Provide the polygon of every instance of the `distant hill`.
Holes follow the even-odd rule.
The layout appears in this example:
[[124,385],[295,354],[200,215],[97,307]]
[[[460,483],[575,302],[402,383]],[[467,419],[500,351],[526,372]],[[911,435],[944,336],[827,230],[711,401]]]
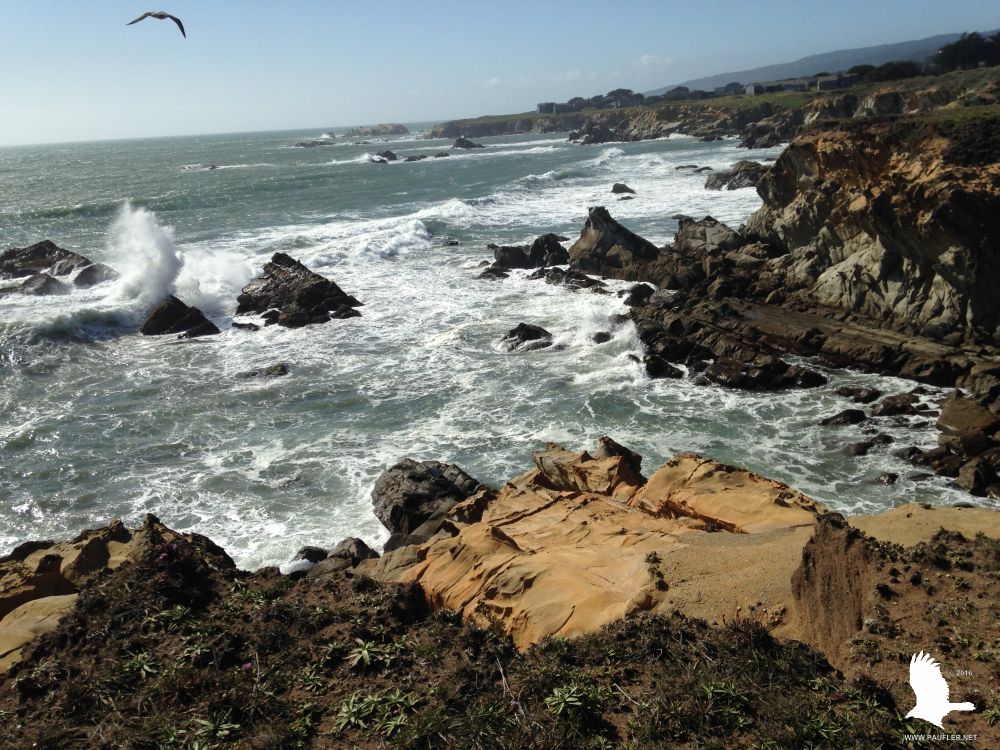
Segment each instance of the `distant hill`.
[[[939,35],[918,40],[868,47],[823,53],[802,58],[792,62],[771,65],[752,69],[725,73],[691,80],[678,84],[693,89],[711,90],[735,81],[745,84],[811,75],[820,72],[835,72],[862,64],[878,65],[891,61],[909,60],[922,61],[930,57],[942,46],[958,39],[961,33]],[[645,92],[648,95],[662,94],[675,86],[671,85]]]

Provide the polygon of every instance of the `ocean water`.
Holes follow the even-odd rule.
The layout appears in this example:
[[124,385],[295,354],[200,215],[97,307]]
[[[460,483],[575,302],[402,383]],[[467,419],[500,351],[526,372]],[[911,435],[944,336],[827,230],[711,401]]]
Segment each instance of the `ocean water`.
[[[302,149],[291,145],[321,133],[300,131],[0,149],[0,247],[24,246],[46,238],[119,269],[122,279],[66,296],[0,298],[0,553],[27,539],[65,537],[119,515],[132,523],[152,511],[171,527],[208,534],[246,567],[284,562],[303,544],[331,545],[351,534],[377,545],[388,536],[370,510],[370,490],[381,471],[403,456],[457,462],[482,481],[497,485],[530,465],[530,452],[553,440],[578,450],[605,433],[643,454],[647,473],[678,451],[697,451],[778,478],[846,513],[869,512],[912,501],[946,503],[970,499],[939,478],[911,480],[914,469],[884,450],[857,459],[844,455],[844,445],[862,439],[865,426],[820,428],[816,421],[848,406],[835,387],[865,382],[894,393],[914,387],[908,382],[835,370],[823,389],[756,395],[677,381],[650,381],[629,356],[642,350],[631,324],[612,328],[608,316],[626,310],[618,296],[571,291],[514,275],[503,283],[476,279],[488,242],[521,243],[550,230],[576,239],[591,205],[604,205],[629,228],[661,245],[673,237],[676,213],[714,217],[738,227],[761,203],[754,190],[706,191],[703,176],[675,169],[684,163],[721,169],[740,158],[773,159],[781,149],[746,152],[731,141],[704,143],[682,137],[632,144],[580,147],[555,134],[486,138],[486,149],[412,163],[371,164],[367,155],[389,147],[401,157],[449,150],[450,142],[412,137]],[[229,328],[238,292],[276,251],[290,253],[364,302],[363,317],[295,330],[271,327],[252,334]],[[149,308],[170,291],[204,310],[224,332],[188,343],[135,333]],[[502,334],[523,320],[551,330],[562,350],[510,354],[497,345]],[[903,417],[885,425],[901,446],[937,444],[934,427]],[[289,363],[290,376],[265,381],[239,379],[238,372],[279,362]],[[619,202],[609,189],[618,180],[637,190],[634,200]],[[902,475],[888,488],[874,480],[885,471]],[[609,343],[592,343],[597,331],[613,332]]]

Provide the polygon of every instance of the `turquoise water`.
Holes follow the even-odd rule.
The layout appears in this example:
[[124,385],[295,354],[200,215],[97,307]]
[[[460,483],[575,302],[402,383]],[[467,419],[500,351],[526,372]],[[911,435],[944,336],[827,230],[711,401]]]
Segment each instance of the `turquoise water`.
[[[501,283],[477,280],[488,242],[515,243],[552,231],[576,238],[590,206],[602,205],[633,230],[662,245],[674,235],[673,214],[712,215],[736,227],[760,205],[755,190],[706,191],[703,176],[674,168],[687,163],[722,168],[741,158],[772,159],[780,150],[745,152],[732,141],[705,143],[683,138],[601,147],[576,147],[557,134],[482,139],[487,149],[417,162],[373,165],[367,155],[388,148],[402,156],[447,151],[451,142],[414,138],[303,149],[291,145],[321,132],[297,131],[0,149],[0,247],[22,246],[46,239],[116,267],[123,279],[63,297],[0,299],[0,554],[24,539],[63,537],[117,515],[134,522],[149,510],[173,527],[209,534],[246,567],[283,561],[304,543],[330,545],[351,534],[377,544],[387,536],[370,511],[369,492],[380,471],[404,455],[458,462],[483,481],[497,484],[528,466],[530,452],[553,440],[580,449],[605,433],[643,453],[648,471],[676,452],[695,450],[774,476],[846,512],[869,511],[915,500],[941,502],[959,498],[939,479],[918,483],[904,479],[913,469],[886,453],[850,459],[841,448],[861,438],[863,427],[816,428],[816,420],[847,406],[833,391],[838,385],[866,381],[898,392],[913,384],[848,373],[830,373],[831,385],[818,390],[756,396],[676,381],[650,381],[629,357],[642,351],[631,325],[611,329],[607,316],[625,310],[618,297],[568,291],[516,275]],[[360,318],[297,330],[270,328],[251,334],[229,328],[237,293],[275,251],[288,252],[365,302]],[[171,291],[206,311],[224,331],[221,336],[182,343],[135,334],[150,307]],[[504,332],[523,320],[552,330],[560,350],[508,355],[497,344]],[[237,373],[277,362],[290,363],[290,376],[264,382],[239,379]],[[935,445],[934,429],[900,424],[892,430],[900,444]],[[637,189],[636,199],[620,203],[608,191],[617,180]],[[886,470],[904,475],[893,488],[872,482]],[[602,329],[615,333],[610,343],[594,344],[590,336]]]

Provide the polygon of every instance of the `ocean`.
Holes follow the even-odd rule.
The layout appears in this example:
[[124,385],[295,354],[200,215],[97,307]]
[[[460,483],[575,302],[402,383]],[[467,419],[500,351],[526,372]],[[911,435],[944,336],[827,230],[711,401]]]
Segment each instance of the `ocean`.
[[[904,418],[885,424],[897,443],[863,457],[846,456],[845,445],[862,439],[867,426],[817,427],[817,421],[851,405],[834,391],[840,385],[871,384],[891,393],[913,389],[909,381],[824,369],[830,384],[818,389],[755,394],[673,380],[651,381],[631,356],[643,352],[632,325],[611,326],[608,316],[628,310],[619,297],[551,286],[518,272],[502,282],[477,279],[488,243],[519,244],[551,231],[576,239],[591,206],[602,205],[631,230],[661,245],[672,240],[678,214],[713,217],[737,227],[762,203],[754,190],[708,191],[704,175],[675,167],[689,164],[721,169],[740,159],[773,160],[781,150],[741,151],[734,140],[705,143],[685,137],[603,146],[573,146],[563,134],[485,138],[481,151],[450,151],[448,141],[407,137],[309,148],[292,147],[320,130],[0,148],[0,249],[48,240],[117,268],[121,279],[65,296],[0,298],[0,555],[27,539],[65,538],[117,516],[135,524],[149,511],[173,528],[209,535],[245,567],[284,563],[304,544],[331,546],[348,535],[379,545],[388,535],[371,512],[370,491],[380,472],[404,456],[455,462],[486,483],[497,485],[530,466],[530,452],[552,441],[581,450],[605,434],[641,453],[647,474],[676,452],[695,451],[781,480],[845,513],[873,512],[906,502],[952,502],[970,499],[942,478],[910,479],[916,470],[891,454],[904,445],[936,446],[935,425]],[[294,330],[271,327],[252,333],[229,328],[240,290],[275,252],[287,252],[364,302],[362,317]],[[136,331],[151,307],[171,292],[206,311],[224,333],[188,342],[142,337]],[[498,339],[521,321],[550,329],[559,349],[507,354]],[[385,148],[403,157],[449,151],[449,157],[377,166],[367,156]],[[240,379],[239,372],[280,362],[289,364],[290,375],[272,380]],[[609,189],[620,180],[637,191],[633,200],[621,201]],[[886,471],[901,475],[892,487],[876,481]],[[607,343],[593,343],[598,330],[614,334]],[[613,293],[631,285],[609,281]]]

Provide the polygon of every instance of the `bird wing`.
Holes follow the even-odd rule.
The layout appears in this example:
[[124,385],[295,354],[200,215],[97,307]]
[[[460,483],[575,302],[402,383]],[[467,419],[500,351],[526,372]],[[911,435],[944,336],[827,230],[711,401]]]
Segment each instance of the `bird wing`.
[[125,25],[132,25],[146,18],[151,16],[153,14],[150,12],[146,12],[127,24]]
[[949,703],[949,685],[942,675],[940,666],[930,655],[923,652],[911,656],[909,681],[918,703],[945,704]]
[[186,33],[183,25],[180,19],[173,15],[167,14],[167,18],[175,22],[181,32],[183,37],[186,38]]

